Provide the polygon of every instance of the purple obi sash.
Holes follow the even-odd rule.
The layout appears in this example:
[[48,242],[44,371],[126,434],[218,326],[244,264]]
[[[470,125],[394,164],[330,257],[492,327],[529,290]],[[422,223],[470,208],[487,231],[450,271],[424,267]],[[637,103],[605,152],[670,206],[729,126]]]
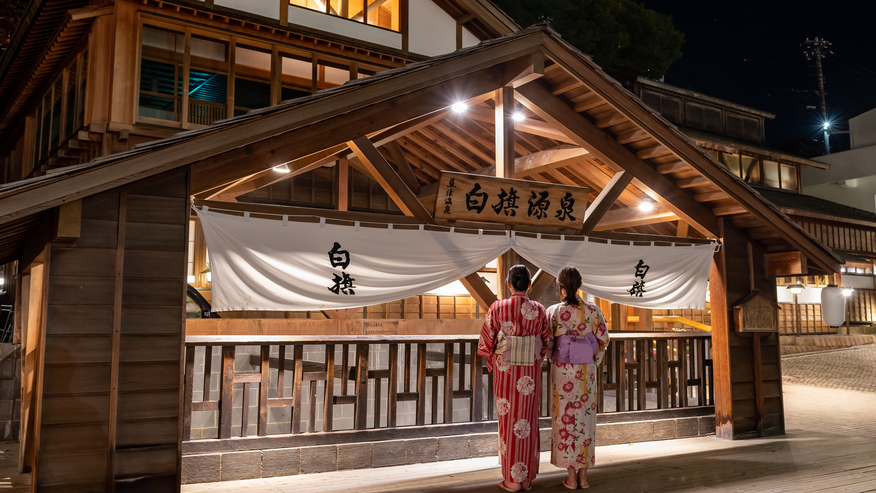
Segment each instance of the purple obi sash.
[[595,335],[590,331],[582,338],[577,338],[567,335],[562,335],[557,338],[552,356],[554,361],[558,363],[571,364],[592,364],[594,355],[598,351],[599,345]]

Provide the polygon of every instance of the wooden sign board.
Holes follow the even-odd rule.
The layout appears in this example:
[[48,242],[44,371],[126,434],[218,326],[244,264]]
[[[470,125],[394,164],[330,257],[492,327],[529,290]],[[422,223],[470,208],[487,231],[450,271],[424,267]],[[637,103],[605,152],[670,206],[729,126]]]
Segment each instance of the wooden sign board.
[[437,221],[464,221],[498,223],[510,225],[578,229],[582,227],[588,200],[589,188],[552,184],[539,182],[451,172],[441,172],[434,214]]
[[777,304],[758,291],[754,291],[734,306],[734,313],[736,320],[736,331],[742,333],[767,333],[778,332],[778,310],[781,309]]

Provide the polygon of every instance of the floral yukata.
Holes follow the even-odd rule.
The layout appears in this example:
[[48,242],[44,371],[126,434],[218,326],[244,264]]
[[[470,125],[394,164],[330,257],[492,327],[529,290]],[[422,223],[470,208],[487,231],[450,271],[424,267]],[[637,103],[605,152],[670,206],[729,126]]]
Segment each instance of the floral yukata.
[[[548,352],[550,344],[550,329],[544,307],[540,303],[532,301],[523,293],[515,293],[508,299],[494,302],[490,308],[480,336],[477,355],[488,358],[488,369],[494,373],[494,389],[499,421],[499,454],[503,478],[507,481],[522,483],[533,481],[538,471],[540,440],[538,425],[538,418],[541,399],[541,366],[543,356]],[[543,348],[534,365],[526,366],[512,366],[507,363],[503,354],[494,353],[497,335],[501,330],[507,336],[540,336]]]
[[564,302],[550,307],[548,313],[554,338],[564,335],[582,339],[590,330],[597,337],[598,349],[594,354],[593,363],[576,365],[551,362],[552,409],[552,440],[551,463],[560,468],[586,469],[595,463],[595,442],[597,398],[597,368],[604,356],[609,340],[609,335],[604,317],[597,305],[584,301],[579,297],[577,306],[571,306]]

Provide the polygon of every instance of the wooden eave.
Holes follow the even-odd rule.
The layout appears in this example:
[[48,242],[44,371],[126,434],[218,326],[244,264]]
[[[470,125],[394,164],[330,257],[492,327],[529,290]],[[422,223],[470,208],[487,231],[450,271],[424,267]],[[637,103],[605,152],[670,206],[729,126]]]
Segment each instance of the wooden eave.
[[[8,73],[0,85],[0,101],[7,102],[0,110],[0,139],[4,138],[12,125],[20,120],[25,112],[33,105],[35,100],[44,92],[75,48],[79,46],[84,36],[95,17],[112,12],[112,6],[92,6],[67,11],[60,25],[51,37],[51,41],[39,55],[35,55],[36,64],[31,72],[23,78]],[[15,79],[20,81],[19,85],[14,84]]]
[[700,146],[709,149],[732,153],[739,153],[739,152],[756,154],[764,156],[768,156],[779,162],[794,163],[825,170],[832,166],[828,163],[824,163],[788,154],[783,152],[749,143],[741,142],[734,142],[730,139],[724,136],[710,136],[705,132],[699,130],[689,129],[686,128],[681,131]]
[[[591,201],[606,187],[615,186],[617,173],[625,168],[634,178],[615,191],[616,201],[606,213],[615,226],[599,228],[600,234],[647,234],[671,237],[681,234],[696,239],[719,237],[719,218],[726,218],[765,244],[770,251],[799,250],[827,271],[837,271],[842,261],[704,151],[600,70],[589,58],[562,41],[549,27],[538,25],[478,46],[385,72],[310,96],[191,131],[54,175],[0,187],[0,224],[179,166],[192,165],[192,193],[205,199],[231,189],[282,161],[301,171],[345,156],[353,166],[362,166],[348,143],[366,135],[376,148],[396,141],[403,151],[386,154],[396,167],[410,166],[413,177],[422,185],[421,199],[429,210],[428,197],[443,170],[494,174],[495,138],[489,114],[493,110],[492,92],[507,84],[517,85],[516,97],[526,105],[537,99],[545,105],[527,108],[525,121],[515,125],[514,151],[517,157],[514,177],[591,187]],[[646,219],[632,214],[645,191],[666,194],[655,197],[662,208]],[[447,110],[457,98],[469,100],[473,110],[460,118]],[[538,55],[544,59],[543,75],[524,71]],[[571,157],[556,150],[570,148],[569,143],[588,151]],[[556,153],[559,158],[527,163],[527,157]],[[558,121],[579,129],[578,133],[557,126]],[[369,161],[382,159],[372,153]]]

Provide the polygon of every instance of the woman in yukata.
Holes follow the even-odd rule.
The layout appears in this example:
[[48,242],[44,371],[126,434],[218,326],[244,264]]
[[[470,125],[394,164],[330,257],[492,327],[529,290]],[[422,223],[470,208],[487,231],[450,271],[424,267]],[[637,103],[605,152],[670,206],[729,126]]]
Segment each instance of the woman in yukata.
[[560,272],[557,278],[557,286],[562,302],[552,306],[547,310],[553,338],[553,349],[551,354],[552,428],[551,464],[568,470],[568,477],[562,484],[569,489],[589,488],[586,478],[587,468],[595,463],[595,452],[597,368],[604,356],[609,338],[604,317],[597,305],[581,299],[577,293],[582,284],[582,276],[576,267],[566,266]]
[[544,307],[537,302],[530,301],[526,294],[531,282],[529,269],[523,265],[514,265],[508,272],[508,285],[512,292],[510,299],[495,301],[489,309],[480,337],[477,354],[487,359],[488,369],[494,373],[494,389],[499,421],[499,454],[503,479],[499,487],[507,491],[530,490],[532,482],[538,472],[540,440],[538,421],[541,397],[541,373],[542,361],[550,346],[550,330]]

